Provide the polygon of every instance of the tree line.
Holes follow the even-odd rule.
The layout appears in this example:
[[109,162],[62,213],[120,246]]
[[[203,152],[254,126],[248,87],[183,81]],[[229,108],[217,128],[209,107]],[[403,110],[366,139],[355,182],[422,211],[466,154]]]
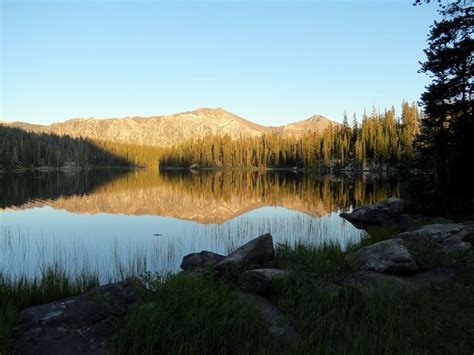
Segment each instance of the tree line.
[[157,167],[161,149],[154,147],[119,143],[101,140],[92,140],[84,138],[75,138],[43,133],[32,133],[19,128],[0,126],[0,169],[8,170],[13,169],[41,167],[55,167],[59,168],[69,164],[73,166],[82,167],[102,166],[109,167],[117,166],[128,167],[132,166],[139,167]]
[[[322,204],[327,212],[338,209],[347,209],[354,205],[373,204],[389,196],[396,196],[400,194],[398,181],[394,179],[380,179],[375,176],[359,176],[355,179],[327,174],[294,174],[290,172],[234,170],[230,171],[203,171],[198,174],[192,174],[184,170],[167,170],[161,172],[158,181],[155,176],[150,179],[151,183],[164,185],[171,189],[176,189],[193,196],[197,199],[203,198],[216,199],[224,201],[231,201],[236,195],[242,198],[256,199],[261,198],[265,203],[272,205],[276,201],[296,195],[308,205],[313,207],[318,204]],[[146,174],[140,174],[140,178],[145,178]]]
[[343,165],[353,160],[360,163],[371,162],[396,162],[412,158],[414,153],[413,143],[420,131],[420,112],[416,103],[403,102],[400,117],[396,116],[394,107],[379,114],[374,109],[369,116],[364,112],[360,124],[354,113],[351,126],[346,113],[341,125],[334,124],[330,125],[322,132],[312,132],[300,137],[282,137],[276,134],[263,135],[259,137],[242,137],[233,140],[229,135],[207,137],[191,140],[164,150],[161,155],[160,166],[177,167],[185,167],[195,164],[205,167],[234,167],[247,168],[251,167],[266,168],[304,167],[311,168],[336,164]]

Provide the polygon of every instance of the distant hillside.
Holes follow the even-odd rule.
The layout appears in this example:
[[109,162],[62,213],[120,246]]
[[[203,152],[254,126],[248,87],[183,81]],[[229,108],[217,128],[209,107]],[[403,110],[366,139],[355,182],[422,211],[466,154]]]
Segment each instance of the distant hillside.
[[339,125],[339,124],[326,118],[326,117],[319,115],[315,115],[307,119],[286,125],[275,128],[275,131],[279,134],[286,137],[289,136],[303,136],[305,133],[317,131],[321,132],[325,130],[329,125]]
[[331,124],[339,125],[323,116],[313,116],[309,119],[277,127],[268,127],[260,125],[228,112],[221,108],[204,108],[193,111],[164,116],[144,117],[134,117],[102,119],[91,118],[70,120],[60,123],[55,123],[48,126],[36,125],[22,122],[4,123],[0,122],[1,125],[21,128],[30,132],[44,133],[113,141],[122,143],[146,145],[161,147],[166,147],[195,138],[199,138],[207,136],[228,135],[235,139],[243,136],[252,137],[273,133],[283,136],[299,136],[312,131],[322,131]]

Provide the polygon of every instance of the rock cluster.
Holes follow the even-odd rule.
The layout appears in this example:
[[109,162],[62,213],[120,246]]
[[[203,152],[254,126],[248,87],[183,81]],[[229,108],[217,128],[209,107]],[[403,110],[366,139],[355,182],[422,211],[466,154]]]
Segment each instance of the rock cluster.
[[262,295],[267,295],[271,292],[273,282],[284,277],[288,273],[282,270],[269,267],[275,253],[272,236],[268,233],[260,236],[252,240],[238,248],[227,256],[223,256],[209,251],[202,251],[199,253],[192,253],[184,256],[181,265],[182,270],[186,272],[196,272],[204,270],[213,270],[219,275],[231,275],[235,277],[239,285],[243,291],[249,292]]
[[268,331],[276,337],[284,344],[292,341],[296,335],[295,331],[284,315],[266,298],[272,293],[274,282],[284,277],[287,273],[286,271],[269,267],[275,253],[272,236],[268,233],[260,236],[252,240],[238,248],[227,256],[224,256],[207,251],[202,251],[199,253],[194,253],[184,256],[180,267],[186,272],[215,271],[216,275],[230,275],[237,279],[237,283],[242,291],[240,293],[241,299],[245,301],[251,300],[256,305],[260,312],[261,316],[268,324]]
[[424,265],[420,260],[416,260],[408,248],[408,244],[417,246],[421,253],[426,255],[435,250],[444,253],[463,251],[471,249],[474,242],[474,223],[455,224],[452,220],[436,218],[436,220],[445,222],[447,224],[432,224],[421,227],[409,229],[412,225],[422,222],[426,223],[430,219],[424,216],[404,214],[404,202],[397,198],[390,198],[372,206],[362,206],[355,209],[350,213],[341,213],[340,216],[346,219],[359,229],[371,225],[397,225],[403,232],[387,240],[363,248],[346,256],[346,260],[355,269],[355,273],[346,278],[346,283],[364,288],[373,288],[381,284],[390,283],[401,289],[424,287],[436,282],[451,280],[457,273],[471,266],[453,265]]
[[407,245],[415,243],[423,255],[433,252],[433,247],[442,253],[449,253],[470,250],[474,241],[474,223],[453,224],[434,224],[412,229],[394,236],[390,239],[367,246],[347,255],[346,260],[356,272],[346,278],[346,283],[367,288],[372,288],[384,283],[390,283],[401,289],[410,288],[414,289],[427,286],[433,283],[447,281],[451,279],[460,272],[473,269],[468,265],[438,265],[430,266],[424,265],[413,256]]
[[[421,222],[425,223],[430,221],[429,217],[418,215],[414,215],[405,213],[405,204],[401,199],[392,197],[382,201],[374,205],[363,205],[355,209],[349,213],[342,213],[339,215],[353,224],[356,228],[363,228],[370,225],[397,225],[400,229],[404,230],[416,224]],[[436,220],[445,223],[454,223],[453,221],[445,218],[436,217]]]
[[474,223],[458,224],[451,223],[453,224],[434,224],[409,230],[399,234],[395,237],[408,241],[425,244],[428,243],[434,243],[445,251],[449,252],[456,251],[469,250],[474,242]]

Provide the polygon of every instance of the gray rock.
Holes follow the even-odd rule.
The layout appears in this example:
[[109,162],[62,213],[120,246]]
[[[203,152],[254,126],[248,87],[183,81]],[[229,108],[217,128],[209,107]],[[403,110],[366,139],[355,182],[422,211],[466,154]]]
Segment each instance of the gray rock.
[[428,217],[420,215],[404,214],[404,204],[402,200],[397,198],[389,198],[375,205],[364,205],[354,209],[351,213],[342,213],[339,215],[353,224],[356,228],[364,229],[368,226],[373,225],[396,225],[403,231],[417,224],[424,223],[424,224],[436,222],[437,223],[455,223],[451,220],[446,218],[436,217]]
[[390,198],[372,206],[368,205],[364,205],[357,208],[350,213],[341,213],[340,216],[348,220],[356,226],[361,226],[369,224],[403,224],[408,223],[408,216],[402,215],[403,209],[404,211],[403,201],[397,198]]
[[403,275],[411,274],[417,271],[418,267],[414,259],[405,245],[402,239],[397,238],[384,241],[362,248],[359,250],[346,256],[347,261],[360,270],[365,270],[380,273]]
[[408,241],[422,243],[435,243],[445,251],[449,252],[456,251],[468,250],[472,248],[472,241],[474,237],[474,224],[433,224],[409,230],[399,234],[395,237]]
[[389,199],[385,200],[378,204],[383,209],[391,213],[396,214],[400,214],[403,212],[404,208],[404,204],[402,200],[398,198],[387,198]]
[[237,249],[214,266],[219,270],[238,268],[247,265],[262,265],[272,260],[275,253],[271,234],[267,233],[256,238],[250,241]]
[[76,354],[108,354],[110,342],[115,325],[115,317],[125,315],[130,305],[138,301],[137,294],[141,289],[146,290],[139,283],[127,280],[120,282],[99,287],[81,295],[48,304],[31,307],[22,311],[19,316],[13,335],[14,342],[13,349],[13,354],[51,355]]
[[276,280],[283,278],[287,273],[286,271],[279,269],[266,268],[264,269],[257,269],[245,271],[241,276],[241,286],[245,291],[264,295],[269,293],[272,287],[272,283]]
[[216,264],[225,258],[225,256],[217,254],[212,252],[206,251],[202,251],[199,253],[192,253],[187,255],[183,257],[182,262],[180,266],[182,270],[187,271],[193,270],[199,268],[208,267],[212,266]]
[[364,291],[376,290],[384,286],[391,286],[398,290],[416,290],[430,286],[434,284],[453,280],[458,274],[465,272],[470,272],[474,271],[472,267],[461,265],[447,265],[445,266],[437,266],[425,271],[409,276],[401,276],[384,274],[368,271],[362,271],[350,276],[344,280],[344,284],[357,287]]
[[463,231],[463,239],[461,239],[465,242],[469,242],[472,246],[474,243],[474,222],[467,222],[463,223],[465,225],[465,229]]
[[262,319],[268,323],[268,331],[283,345],[288,345],[295,341],[297,334],[294,328],[282,312],[275,307],[266,299],[258,295],[246,293],[240,293],[240,297],[242,301],[247,302],[249,301],[254,303],[259,311]]

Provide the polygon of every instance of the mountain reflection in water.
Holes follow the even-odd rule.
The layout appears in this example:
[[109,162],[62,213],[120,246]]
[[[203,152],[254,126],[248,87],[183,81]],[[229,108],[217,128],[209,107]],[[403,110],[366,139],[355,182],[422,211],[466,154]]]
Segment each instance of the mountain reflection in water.
[[359,240],[365,234],[337,216],[339,212],[363,204],[373,203],[389,196],[398,196],[398,184],[387,180],[363,178],[350,179],[344,176],[297,174],[289,172],[206,171],[196,174],[185,171],[133,171],[94,170],[87,172],[68,173],[43,173],[35,172],[0,176],[0,273],[34,275],[52,263],[61,264],[69,273],[86,269],[98,273],[103,280],[120,277],[125,274],[146,271],[177,271],[182,255],[203,249],[225,253],[263,232],[271,232],[276,242],[313,244],[336,243],[344,247]]
[[36,173],[28,176],[18,175],[0,177],[3,190],[11,193],[2,194],[1,207],[26,209],[46,206],[82,214],[95,214],[100,213],[134,215],[157,215],[190,220],[205,224],[212,223],[223,223],[244,213],[266,206],[282,207],[307,214],[313,217],[321,217],[333,211],[349,209],[351,206],[376,202],[387,196],[397,195],[397,185],[386,180],[368,179],[351,179],[341,176],[298,174],[272,171],[265,173],[235,171],[203,172],[199,174],[192,174],[187,171],[154,172],[150,171],[95,171],[70,174],[57,172],[48,174]]

